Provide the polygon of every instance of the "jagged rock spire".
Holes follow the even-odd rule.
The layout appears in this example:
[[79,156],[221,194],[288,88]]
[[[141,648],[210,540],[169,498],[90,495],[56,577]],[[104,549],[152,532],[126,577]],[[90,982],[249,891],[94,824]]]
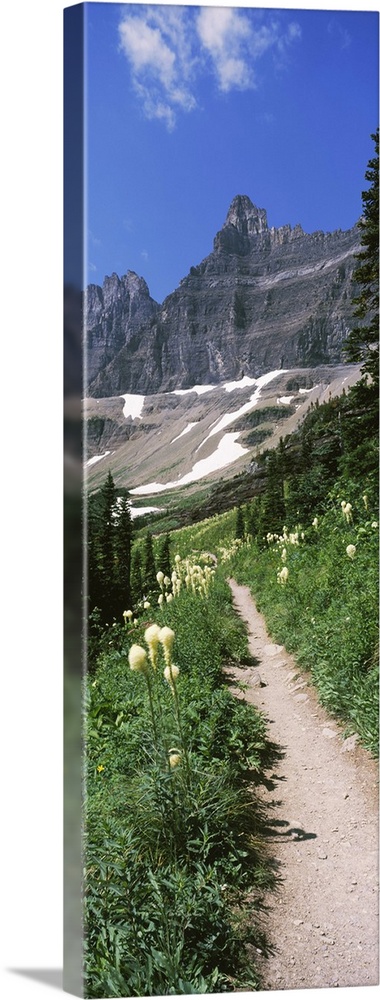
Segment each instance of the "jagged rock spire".
[[247,195],[237,195],[231,202],[223,228],[233,225],[240,234],[244,236],[254,235],[268,231],[267,216],[266,210],[256,207]]

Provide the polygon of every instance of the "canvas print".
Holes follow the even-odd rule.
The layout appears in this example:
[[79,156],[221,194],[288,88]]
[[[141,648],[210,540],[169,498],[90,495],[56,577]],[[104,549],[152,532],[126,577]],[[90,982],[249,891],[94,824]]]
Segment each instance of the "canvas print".
[[92,999],[376,986],[378,973],[378,13],[371,11],[89,2],[65,9],[66,301],[65,471],[66,569],[65,989]]

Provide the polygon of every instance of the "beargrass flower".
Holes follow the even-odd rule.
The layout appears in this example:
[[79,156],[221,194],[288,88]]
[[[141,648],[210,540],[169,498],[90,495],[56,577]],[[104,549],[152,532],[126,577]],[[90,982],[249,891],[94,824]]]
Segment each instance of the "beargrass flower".
[[157,624],[153,624],[145,630],[144,637],[148,647],[150,659],[153,667],[156,669],[157,663],[157,655],[158,647],[160,640],[160,628]]
[[164,677],[171,687],[173,689],[174,684],[179,674],[179,668],[177,665],[169,663],[164,670]]
[[346,547],[346,551],[347,555],[350,559],[354,559],[356,554],[356,546],[352,544],[350,544]]
[[151,606],[149,601],[144,601],[144,602],[143,606],[145,610],[148,610]]
[[278,582],[282,585],[285,585],[288,579],[289,573],[289,569],[285,566],[281,569],[282,570],[278,572],[277,577]]
[[167,626],[160,629],[160,636],[159,640],[163,647],[164,655],[166,664],[169,665],[171,661],[171,653],[175,635],[174,631]]
[[363,500],[365,508],[365,510],[368,510],[368,495],[366,494],[363,495]]
[[158,604],[161,606],[163,604],[164,598],[163,594],[161,593],[158,598]]
[[170,768],[175,768],[180,763],[181,759],[181,755],[180,751],[176,748],[172,748],[168,750],[169,764]]
[[164,580],[164,574],[162,571],[158,571],[156,575],[156,578],[159,585],[162,589],[162,587]]
[[347,522],[348,523],[352,523],[353,518],[352,515],[352,505],[347,502],[343,501],[341,502],[342,512]]
[[147,656],[146,652],[143,647],[133,643],[129,651],[128,657],[131,670],[139,672],[146,673],[148,669]]

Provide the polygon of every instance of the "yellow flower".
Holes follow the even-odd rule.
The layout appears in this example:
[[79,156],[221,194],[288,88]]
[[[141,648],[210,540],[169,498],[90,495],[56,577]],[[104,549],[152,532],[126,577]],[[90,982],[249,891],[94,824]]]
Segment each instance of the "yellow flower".
[[148,669],[147,659],[147,655],[145,650],[140,646],[136,644],[133,644],[130,649],[129,654],[129,662],[131,670],[146,673]]
[[97,772],[100,773],[104,770],[104,765],[101,764],[97,766]]

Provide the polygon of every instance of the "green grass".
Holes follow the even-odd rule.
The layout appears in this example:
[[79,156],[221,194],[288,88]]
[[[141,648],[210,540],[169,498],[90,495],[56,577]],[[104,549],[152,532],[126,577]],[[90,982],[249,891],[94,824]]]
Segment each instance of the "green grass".
[[[206,600],[185,587],[163,610],[147,611],[136,626],[117,626],[105,632],[96,670],[86,681],[86,819],[85,842],[86,993],[87,997],[186,994],[260,988],[260,981],[246,950],[248,941],[265,950],[265,940],[260,927],[259,907],[262,894],[274,881],[273,865],[262,843],[261,828],[264,819],[255,789],[275,758],[268,742],[263,718],[250,706],[232,697],[225,681],[222,667],[226,661],[242,662],[247,655],[247,635],[232,609],[230,591],[222,579],[215,578]],[[144,645],[145,628],[153,621],[174,630],[173,660],[180,670],[173,694],[163,676],[164,661],[161,649],[158,667],[147,676],[129,669],[128,652],[132,644]],[[180,759],[175,769],[168,766],[169,750],[178,752]],[[254,892],[256,903],[247,917],[246,892]]]
[[[285,540],[273,540],[264,548],[253,543],[242,546],[233,556],[228,565],[238,581],[249,585],[273,638],[285,645],[303,668],[310,671],[322,704],[346,725],[347,732],[357,731],[363,744],[375,756],[378,752],[378,530],[375,511],[366,510],[360,493],[353,485],[335,489],[325,515],[319,517],[317,526],[306,525],[302,539],[300,527],[298,546]],[[341,510],[341,500],[352,502],[353,522],[348,524]],[[279,584],[277,574],[285,564],[289,572],[286,585]],[[348,545],[355,546],[354,559],[349,558],[346,551]]]

